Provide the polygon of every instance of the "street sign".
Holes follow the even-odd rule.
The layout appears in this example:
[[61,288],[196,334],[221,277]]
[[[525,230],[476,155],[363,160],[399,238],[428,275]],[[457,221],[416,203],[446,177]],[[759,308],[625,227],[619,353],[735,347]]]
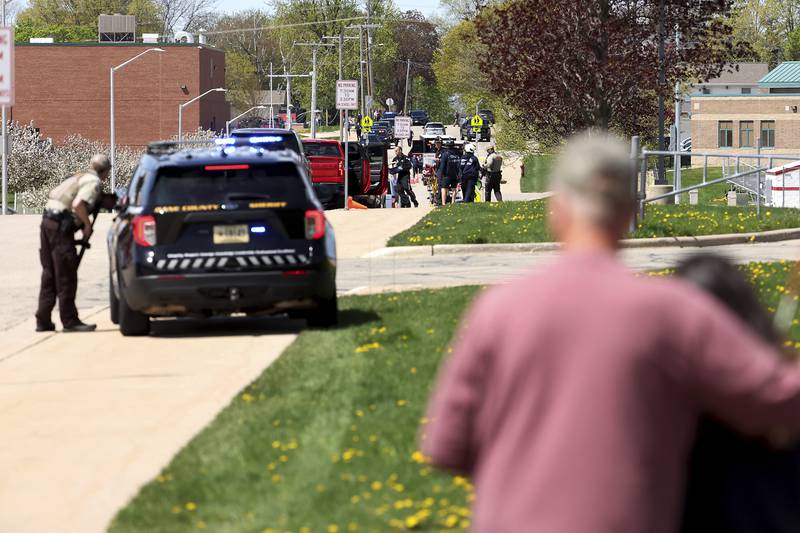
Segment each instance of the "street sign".
[[0,28],[0,105],[10,106],[14,106],[14,85],[13,81],[14,71],[14,37],[12,28]]
[[478,115],[477,114],[472,117],[471,121],[472,131],[476,133],[480,132],[483,126],[484,122],[482,118]]
[[394,105],[394,100],[391,98],[387,98],[386,103],[387,106],[390,107]]
[[407,139],[411,137],[411,133],[412,119],[409,117],[405,117],[397,116],[394,120],[394,127],[395,137],[398,139]]
[[358,109],[358,82],[355,80],[338,80],[336,84],[336,108],[340,110],[354,110]]
[[361,125],[365,133],[370,133],[373,125],[374,123],[373,119],[368,116],[364,116],[361,121]]

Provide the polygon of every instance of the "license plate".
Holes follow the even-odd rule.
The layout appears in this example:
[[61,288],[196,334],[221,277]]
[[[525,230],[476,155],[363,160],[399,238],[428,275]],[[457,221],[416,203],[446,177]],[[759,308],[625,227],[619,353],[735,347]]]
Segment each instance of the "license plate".
[[249,227],[246,225],[218,225],[213,227],[213,238],[214,244],[228,244],[249,243]]

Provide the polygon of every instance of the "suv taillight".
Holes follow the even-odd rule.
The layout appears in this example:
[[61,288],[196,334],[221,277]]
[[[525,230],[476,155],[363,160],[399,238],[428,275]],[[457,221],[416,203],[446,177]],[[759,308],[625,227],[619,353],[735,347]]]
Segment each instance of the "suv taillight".
[[305,214],[305,235],[306,239],[314,239],[312,240],[321,239],[325,234],[325,218],[323,212],[316,210],[308,210]]
[[154,217],[150,215],[141,215],[133,217],[133,235],[135,243],[141,246],[147,247],[156,246],[156,221]]
[[338,166],[338,177],[344,177],[344,162],[340,160]]

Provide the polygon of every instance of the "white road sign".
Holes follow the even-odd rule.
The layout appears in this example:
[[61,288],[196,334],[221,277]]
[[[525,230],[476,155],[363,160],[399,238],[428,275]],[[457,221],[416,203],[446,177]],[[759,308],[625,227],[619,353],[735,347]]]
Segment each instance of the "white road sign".
[[387,106],[390,107],[394,105],[394,100],[391,98],[387,98],[386,103]]
[[0,105],[10,106],[14,106],[14,86],[13,82],[14,70],[14,37],[12,28],[0,28]]
[[397,116],[394,120],[394,127],[395,137],[398,139],[407,139],[411,137],[411,133],[412,119],[409,117],[405,117]]
[[354,80],[338,80],[336,86],[336,107],[340,110],[354,110],[358,109],[358,82]]

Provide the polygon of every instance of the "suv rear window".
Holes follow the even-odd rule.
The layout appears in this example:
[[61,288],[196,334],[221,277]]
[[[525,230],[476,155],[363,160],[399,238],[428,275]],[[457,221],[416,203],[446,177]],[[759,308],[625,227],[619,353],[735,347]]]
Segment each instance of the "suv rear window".
[[303,148],[307,156],[317,156],[338,157],[342,157],[342,153],[338,145],[333,143],[303,143]]
[[288,163],[277,163],[264,165],[232,164],[225,164],[190,167],[167,167],[160,169],[150,195],[150,203],[155,206],[176,205],[199,205],[213,203],[217,204],[234,201],[282,201],[289,202],[303,200],[305,189],[304,184],[294,164]]
[[276,150],[286,149],[302,155],[302,152],[298,143],[297,138],[294,133],[288,132],[285,133],[272,131],[262,133],[246,132],[239,132],[235,131],[231,133],[231,137],[240,138],[256,139],[261,138],[265,141],[261,144],[266,148]]

